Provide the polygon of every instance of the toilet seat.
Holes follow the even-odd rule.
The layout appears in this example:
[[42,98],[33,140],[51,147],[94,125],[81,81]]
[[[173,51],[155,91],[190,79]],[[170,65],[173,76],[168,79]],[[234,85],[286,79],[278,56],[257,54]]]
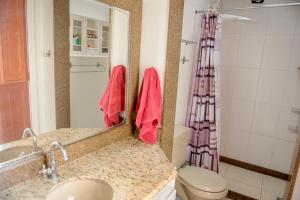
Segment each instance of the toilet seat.
[[227,193],[227,184],[225,179],[220,175],[210,170],[198,167],[191,166],[187,166],[184,168],[179,169],[178,173],[178,177],[184,182],[195,189],[202,191],[206,193],[222,193],[226,191]]

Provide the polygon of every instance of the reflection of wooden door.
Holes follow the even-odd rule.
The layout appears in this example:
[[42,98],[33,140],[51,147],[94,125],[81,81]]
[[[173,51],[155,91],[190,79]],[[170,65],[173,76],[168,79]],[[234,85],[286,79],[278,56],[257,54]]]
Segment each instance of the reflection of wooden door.
[[20,139],[23,129],[30,126],[29,104],[28,85],[27,60],[26,43],[26,32],[25,9],[25,0],[0,0],[0,143],[8,142],[13,140]]

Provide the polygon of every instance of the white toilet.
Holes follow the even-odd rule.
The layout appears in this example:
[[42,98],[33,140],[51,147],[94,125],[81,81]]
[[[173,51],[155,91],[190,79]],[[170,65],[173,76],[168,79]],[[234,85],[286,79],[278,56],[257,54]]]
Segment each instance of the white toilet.
[[187,146],[189,134],[189,129],[183,126],[176,125],[174,130],[173,153],[172,158],[173,156],[172,164],[176,167],[178,174],[177,173],[176,186],[177,194],[184,200],[216,200],[225,199],[227,195],[228,191],[227,184],[226,180],[220,175],[212,171],[203,168],[191,166],[184,166],[186,161],[187,151]]

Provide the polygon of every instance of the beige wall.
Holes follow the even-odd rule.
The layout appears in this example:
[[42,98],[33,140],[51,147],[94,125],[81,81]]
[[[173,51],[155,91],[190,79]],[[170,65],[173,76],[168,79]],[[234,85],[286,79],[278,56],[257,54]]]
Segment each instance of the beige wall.
[[[179,65],[179,73],[178,77],[176,111],[175,124],[180,125],[185,125],[185,122],[189,100],[190,88],[192,77],[192,72],[194,64],[194,57],[196,53],[196,49],[197,45],[193,44],[186,45],[185,43],[181,43],[180,57],[182,60],[183,56],[190,61],[184,63],[180,62]],[[209,8],[209,0],[185,0],[183,19],[182,32],[182,39],[196,42],[199,37],[200,26],[196,26],[195,24],[200,23],[200,15],[195,16],[195,10],[204,10]]]
[[128,58],[129,52],[129,46],[130,40],[129,42],[130,26],[130,15],[127,11],[121,10],[117,8],[113,8],[112,10],[111,8],[111,30],[110,59],[111,67],[122,64],[123,65],[127,67],[128,67],[129,62]]
[[145,68],[152,67],[152,66],[156,68],[160,76],[161,87],[163,91],[166,62],[166,55],[167,41],[169,14],[169,0],[143,0],[142,24],[141,41],[141,49],[140,68],[139,85],[141,85]]
[[[52,131],[56,129],[55,100],[54,75],[54,58],[53,54],[54,50],[53,35],[53,0],[26,0],[27,18],[27,35],[28,61],[30,80],[29,85],[30,95],[31,127],[36,134]],[[49,51],[51,55],[44,55]]]

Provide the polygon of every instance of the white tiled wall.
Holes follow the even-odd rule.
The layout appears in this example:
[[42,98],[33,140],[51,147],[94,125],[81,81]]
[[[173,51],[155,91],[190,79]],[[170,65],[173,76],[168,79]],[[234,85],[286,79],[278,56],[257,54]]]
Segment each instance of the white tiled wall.
[[[297,121],[297,116],[290,111],[292,106],[300,106],[300,73],[297,67],[300,67],[300,6],[293,7],[285,7],[265,9],[234,11],[230,12],[232,14],[240,15],[257,20],[256,23],[227,22],[223,24],[222,43],[221,70],[221,103],[222,107],[221,120],[221,154],[225,156],[283,172],[288,173],[289,171],[296,138],[296,134],[288,130],[288,125],[296,125]],[[249,0],[225,0],[223,3],[224,8],[241,7],[249,6]],[[280,3],[289,1],[269,0],[265,0],[266,3]],[[289,2],[300,2],[300,1],[291,1]]]

